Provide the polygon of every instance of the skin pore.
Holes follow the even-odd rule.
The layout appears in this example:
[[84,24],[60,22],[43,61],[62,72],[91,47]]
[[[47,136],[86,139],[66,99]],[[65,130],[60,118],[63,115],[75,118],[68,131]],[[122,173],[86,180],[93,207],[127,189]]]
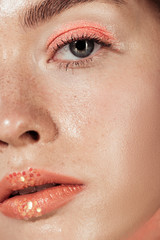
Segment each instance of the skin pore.
[[[73,6],[72,2],[66,9],[46,18],[37,17],[33,14],[34,5],[39,5],[41,1],[29,0],[0,0],[0,141],[0,180],[7,174],[18,171],[24,171],[30,167],[43,169],[80,179],[86,187],[74,200],[53,212],[38,219],[32,219],[28,221],[12,219],[0,213],[0,235],[2,240],[22,240],[36,239],[43,240],[47,239],[64,240],[114,240],[127,239],[159,209],[160,201],[160,149],[160,110],[159,106],[160,98],[160,72],[159,68],[160,56],[160,28],[154,12],[147,0],[129,0],[125,2],[111,0],[82,2]],[[109,41],[107,45],[97,43],[95,52],[85,59],[78,59],[67,49],[58,46],[69,37],[89,34],[93,31],[92,37],[102,36],[102,29],[106,29],[105,36],[112,35],[101,39]],[[65,28],[68,32],[72,29],[72,34],[65,36]],[[38,134],[39,138],[34,138],[31,130]],[[59,6],[60,1],[55,1],[55,6]],[[53,46],[47,47],[49,41]],[[82,27],[86,26],[83,34]],[[61,43],[55,44],[56,39]],[[33,20],[28,22],[29,17]]]

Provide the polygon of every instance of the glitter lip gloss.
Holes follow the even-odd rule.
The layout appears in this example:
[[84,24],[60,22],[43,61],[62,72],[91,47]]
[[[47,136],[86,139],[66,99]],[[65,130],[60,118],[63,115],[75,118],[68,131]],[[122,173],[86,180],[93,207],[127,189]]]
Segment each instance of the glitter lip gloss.
[[27,171],[15,172],[4,177],[0,182],[0,212],[9,217],[17,219],[27,220],[38,217],[42,216],[55,210],[59,208],[70,201],[79,193],[85,188],[81,181],[71,177],[64,176],[54,173],[39,169],[35,169],[29,168]]

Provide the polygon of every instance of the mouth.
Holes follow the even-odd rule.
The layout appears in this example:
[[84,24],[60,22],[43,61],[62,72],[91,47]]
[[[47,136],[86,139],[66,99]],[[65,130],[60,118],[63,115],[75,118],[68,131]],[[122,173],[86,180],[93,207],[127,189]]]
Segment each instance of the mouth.
[[39,169],[33,169],[31,168],[26,171],[9,174],[0,181],[0,212],[6,216],[17,219],[26,220],[33,218],[37,218],[45,215],[52,212],[66,204],[70,201],[79,193],[84,189],[84,185],[81,181],[71,177],[65,176]]

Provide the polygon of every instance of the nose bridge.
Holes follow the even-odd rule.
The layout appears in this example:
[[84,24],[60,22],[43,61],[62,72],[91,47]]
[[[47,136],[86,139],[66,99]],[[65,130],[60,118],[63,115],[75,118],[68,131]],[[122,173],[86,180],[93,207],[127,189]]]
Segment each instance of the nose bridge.
[[[4,105],[8,106],[10,109],[10,104],[7,103],[10,102],[18,102],[23,95],[22,92],[22,86],[25,87],[23,79],[24,79],[23,74],[21,63],[20,50],[21,47],[20,44],[18,32],[15,24],[15,28],[7,28],[6,25],[11,25],[10,21],[5,18],[4,19],[4,25],[0,23],[0,108]],[[6,30],[9,29],[9,31]],[[14,22],[13,25],[14,27]]]
[[[18,30],[16,25],[14,25],[14,23],[11,24],[10,21],[5,21],[5,18],[4,20],[4,25],[2,24],[0,24],[0,57],[1,67],[3,63],[4,64],[5,64],[17,59],[20,51],[21,46],[23,42],[23,41],[20,40],[23,38],[23,35],[19,33],[18,35]],[[9,25],[10,25],[15,27],[10,28],[6,27]]]
[[[12,92],[12,86],[15,90],[19,90],[18,89],[18,87],[17,83],[20,79],[21,77],[21,81],[23,78],[19,75],[22,75],[22,71],[21,70],[20,72],[22,59],[21,58],[21,48],[24,46],[21,46],[20,41],[20,36],[16,33],[16,29],[10,29],[10,31],[6,31],[5,25],[7,25],[7,23],[3,25],[2,27],[0,23],[0,72],[0,92],[3,93],[7,94],[7,92]],[[16,89],[15,89],[15,85],[16,85]]]

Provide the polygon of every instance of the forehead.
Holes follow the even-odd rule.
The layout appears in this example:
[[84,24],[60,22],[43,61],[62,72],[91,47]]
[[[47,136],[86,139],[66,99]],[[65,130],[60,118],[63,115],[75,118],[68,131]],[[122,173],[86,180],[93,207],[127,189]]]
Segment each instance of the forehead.
[[33,0],[26,0],[28,1],[24,0],[0,0],[0,13],[1,17],[3,15],[7,15],[14,14],[19,11],[25,7],[27,7],[27,5],[29,5],[37,1]]
[[127,5],[129,1],[123,0],[0,0],[0,16],[11,17],[13,17],[19,15],[20,17],[19,19],[23,26],[31,27],[38,24],[38,23],[43,22],[46,20],[48,20],[52,17],[63,12],[63,11],[73,7],[79,5],[87,3],[97,3],[110,4],[116,6],[120,6]]

